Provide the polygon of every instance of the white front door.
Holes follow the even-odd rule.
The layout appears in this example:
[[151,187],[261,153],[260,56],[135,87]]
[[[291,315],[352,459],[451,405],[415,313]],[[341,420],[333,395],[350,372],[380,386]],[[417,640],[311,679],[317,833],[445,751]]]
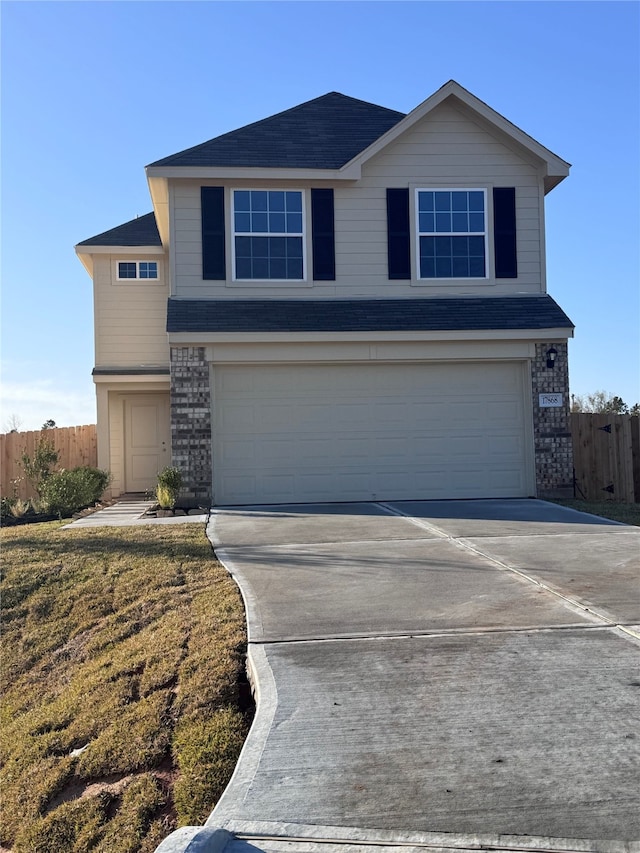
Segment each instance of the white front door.
[[169,402],[168,395],[140,395],[124,398],[125,444],[125,491],[130,492],[142,492],[155,490],[158,472],[171,463],[170,444]]

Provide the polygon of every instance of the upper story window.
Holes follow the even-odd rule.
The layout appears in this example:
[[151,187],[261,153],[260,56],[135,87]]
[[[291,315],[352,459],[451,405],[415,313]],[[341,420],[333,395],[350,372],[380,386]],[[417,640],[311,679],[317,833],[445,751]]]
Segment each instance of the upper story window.
[[235,279],[240,280],[304,280],[304,236],[303,191],[233,190],[233,216],[234,230],[233,241],[235,260]]
[[158,263],[149,261],[128,261],[126,262],[118,262],[117,267],[117,276],[119,280],[128,279],[158,279]]
[[435,190],[417,190],[417,210],[419,279],[457,278],[486,278],[486,192],[482,190]]

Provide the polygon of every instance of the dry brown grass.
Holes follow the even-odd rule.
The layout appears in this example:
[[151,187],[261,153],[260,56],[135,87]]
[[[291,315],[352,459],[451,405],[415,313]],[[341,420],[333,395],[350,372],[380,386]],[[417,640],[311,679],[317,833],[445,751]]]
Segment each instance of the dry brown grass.
[[574,499],[568,499],[566,500],[556,500],[554,502],[577,510],[635,526],[640,526],[640,503],[628,503],[612,501],[589,501]]
[[246,644],[243,607],[236,586],[215,559],[200,524],[64,530],[56,522],[2,530],[3,555],[2,600],[4,694],[0,738],[2,801],[0,843],[18,853],[106,851],[124,853],[151,851],[176,824],[203,822],[220,795],[234,767],[248,727],[247,714],[239,708],[239,682],[243,675]]

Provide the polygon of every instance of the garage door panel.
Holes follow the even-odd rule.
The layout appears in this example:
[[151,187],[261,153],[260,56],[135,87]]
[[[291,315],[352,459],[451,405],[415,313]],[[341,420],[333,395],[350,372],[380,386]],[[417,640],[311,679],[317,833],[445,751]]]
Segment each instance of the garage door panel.
[[214,488],[216,503],[242,503],[351,500],[428,499],[463,497],[507,497],[528,495],[528,440],[525,426],[522,364],[514,363],[475,364],[241,365],[214,369]]

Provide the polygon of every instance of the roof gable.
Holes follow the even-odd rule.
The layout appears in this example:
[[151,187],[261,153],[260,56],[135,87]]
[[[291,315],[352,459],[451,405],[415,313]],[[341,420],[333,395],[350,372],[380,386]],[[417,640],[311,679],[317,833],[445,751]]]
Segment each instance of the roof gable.
[[545,185],[546,193],[569,174],[570,165],[494,110],[455,81],[450,80],[381,136],[360,152],[348,163],[344,164],[343,169],[358,167],[387,147],[446,100],[451,99],[483,124],[489,126],[503,136],[508,138],[531,156],[546,166]]
[[76,244],[78,247],[87,246],[162,246],[156,222],[155,214],[151,212]]
[[294,168],[335,169],[341,167],[404,118],[405,114],[334,92],[325,95],[152,163],[148,168],[171,166]]

